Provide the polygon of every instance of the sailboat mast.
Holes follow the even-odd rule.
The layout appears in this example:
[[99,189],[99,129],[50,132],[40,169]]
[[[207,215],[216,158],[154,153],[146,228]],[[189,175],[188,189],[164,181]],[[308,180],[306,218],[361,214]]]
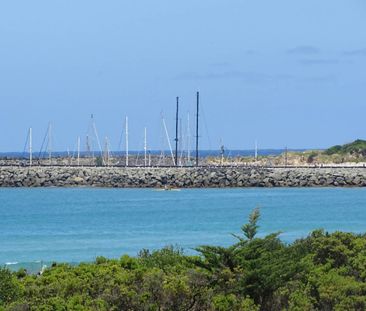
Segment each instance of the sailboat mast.
[[125,153],[126,151],[125,157],[126,155],[125,163],[127,167],[129,164],[129,147],[128,134],[129,136],[128,127],[128,117],[126,116],[125,122],[125,126],[126,144]]
[[108,158],[107,162],[107,166],[110,166],[111,153],[110,148],[110,143],[108,137],[107,138],[107,154]]
[[32,128],[30,128],[29,131],[29,166],[32,166]]
[[191,136],[190,127],[190,116],[188,111],[187,118],[187,156],[188,166],[190,162],[191,153],[190,155],[191,151],[190,148],[191,140],[190,142],[191,137],[189,136]]
[[147,164],[147,129],[145,126],[144,131],[144,165],[146,168]]
[[77,165],[80,166],[80,136],[78,136],[77,141]]
[[178,135],[179,117],[179,97],[176,97],[176,127],[175,148],[175,165],[178,165],[178,142],[179,140]]
[[48,140],[47,145],[48,151],[49,165],[53,164],[52,163],[52,151],[51,142],[52,144],[51,139],[51,123],[49,123],[47,138]]
[[103,152],[101,143],[99,139],[99,136],[97,131],[96,124],[92,113],[91,117],[92,121],[92,126],[94,133],[95,138],[96,138],[100,154],[100,156],[102,159],[102,163],[105,164],[105,162],[103,156]]
[[173,163],[173,166],[176,166],[176,164],[172,148],[169,135],[166,124],[164,117],[162,119],[163,125],[165,132],[169,147]]
[[179,158],[179,165],[182,166],[183,160],[183,155],[184,151],[183,146],[183,135],[182,118],[179,118],[179,150],[180,155]]
[[199,92],[197,92],[196,96],[197,96],[196,100],[197,99],[196,116],[196,166],[198,166],[199,160],[199,149],[198,151],[199,143]]

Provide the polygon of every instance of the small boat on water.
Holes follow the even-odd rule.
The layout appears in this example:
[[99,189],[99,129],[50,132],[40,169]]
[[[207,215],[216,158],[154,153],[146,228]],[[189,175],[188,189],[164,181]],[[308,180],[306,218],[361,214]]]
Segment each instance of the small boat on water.
[[175,188],[166,186],[163,188],[154,189],[154,191],[181,191],[181,189],[177,188]]

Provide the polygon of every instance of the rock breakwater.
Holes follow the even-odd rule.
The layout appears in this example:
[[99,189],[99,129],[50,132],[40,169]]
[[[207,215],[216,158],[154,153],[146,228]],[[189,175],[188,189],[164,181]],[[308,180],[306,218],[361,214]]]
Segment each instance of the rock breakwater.
[[366,186],[366,168],[276,168],[226,167],[200,168],[128,168],[92,167],[0,167],[0,187],[74,187],[83,186],[96,187],[141,188],[145,187],[156,188],[167,186],[183,188],[224,187],[334,187],[362,187]]

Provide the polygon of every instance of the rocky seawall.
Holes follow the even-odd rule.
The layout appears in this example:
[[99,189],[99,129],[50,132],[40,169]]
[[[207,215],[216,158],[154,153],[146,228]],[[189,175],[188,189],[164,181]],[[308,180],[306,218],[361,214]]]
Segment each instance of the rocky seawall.
[[154,188],[166,186],[183,188],[222,187],[350,187],[366,187],[366,168],[259,168],[239,167],[189,168],[140,168],[74,167],[0,167],[0,187],[74,187],[83,186],[98,187],[141,188],[145,187]]

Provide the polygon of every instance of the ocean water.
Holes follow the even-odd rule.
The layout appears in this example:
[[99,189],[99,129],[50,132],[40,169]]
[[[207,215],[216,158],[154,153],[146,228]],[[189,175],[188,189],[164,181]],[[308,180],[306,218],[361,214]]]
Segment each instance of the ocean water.
[[355,232],[366,232],[366,188],[278,188],[274,189],[258,188],[236,189],[183,189],[179,191],[155,191],[151,189],[41,188],[28,189],[24,188],[1,188],[0,193],[0,265],[6,264],[14,269],[24,265],[36,269],[41,267],[43,262],[61,261],[66,262],[77,262],[94,260],[96,256],[119,257],[123,254],[136,255],[142,248],[157,249],[170,244],[182,246],[187,253],[192,253],[194,248],[202,244],[221,245],[229,245],[235,241],[230,233],[239,233],[241,225],[247,221],[247,216],[253,208],[259,206],[261,210],[259,236],[280,231],[282,240],[289,242],[306,235],[314,229],[321,228],[330,231],[340,230]]

